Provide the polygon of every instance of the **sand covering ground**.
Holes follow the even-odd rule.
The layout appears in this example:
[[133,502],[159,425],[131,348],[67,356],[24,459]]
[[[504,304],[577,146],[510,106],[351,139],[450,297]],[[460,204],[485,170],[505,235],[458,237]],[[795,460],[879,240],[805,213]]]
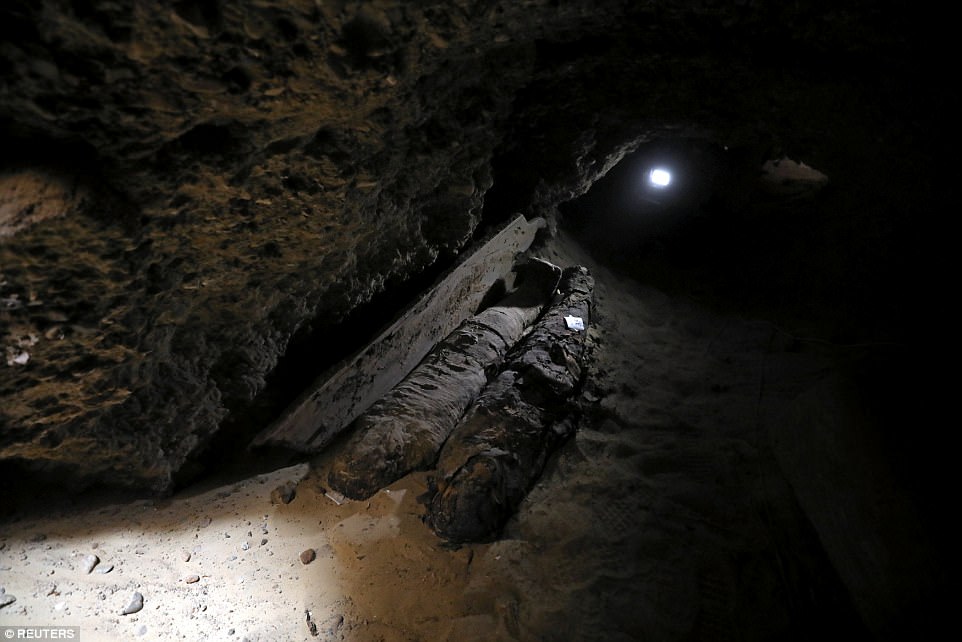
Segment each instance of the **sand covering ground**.
[[[774,460],[768,427],[798,393],[817,381],[829,358],[815,348],[801,346],[770,323],[722,316],[691,300],[675,298],[618,277],[594,263],[561,237],[541,255],[560,265],[588,264],[596,280],[594,325],[590,329],[592,359],[579,432],[557,454],[499,541],[450,549],[421,520],[426,508],[416,500],[427,488],[427,472],[409,475],[367,501],[337,504],[323,495],[330,456],[208,489],[187,489],[169,499],[30,510],[0,527],[0,586],[17,601],[0,609],[0,625],[77,625],[84,641],[129,639],[282,640],[605,640],[758,639],[783,632],[841,602],[815,540]],[[286,481],[299,483],[292,503],[271,503],[271,491]],[[80,566],[89,553],[114,570],[86,574]],[[120,615],[134,590],[145,596],[139,613]],[[298,556],[310,547],[317,559],[305,565]],[[319,636],[310,634],[308,612]]]

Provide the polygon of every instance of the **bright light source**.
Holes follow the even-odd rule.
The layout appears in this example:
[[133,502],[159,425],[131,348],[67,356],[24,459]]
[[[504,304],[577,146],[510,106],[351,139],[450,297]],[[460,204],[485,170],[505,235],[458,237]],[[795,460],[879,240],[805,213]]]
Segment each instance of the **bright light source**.
[[665,187],[669,185],[671,181],[671,174],[667,171],[663,169],[653,169],[649,174],[649,180],[652,185],[656,187]]

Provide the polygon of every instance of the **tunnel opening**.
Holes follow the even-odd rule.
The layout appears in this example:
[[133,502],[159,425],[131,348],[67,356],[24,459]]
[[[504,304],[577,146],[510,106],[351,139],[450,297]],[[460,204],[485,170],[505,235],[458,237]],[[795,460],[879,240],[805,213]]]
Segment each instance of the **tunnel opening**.
[[560,204],[559,209],[570,229],[584,242],[605,252],[610,249],[618,250],[621,258],[634,256],[639,251],[662,244],[669,244],[674,239],[692,232],[707,219],[718,190],[725,159],[725,150],[717,144],[697,139],[670,139],[649,142],[625,157],[593,185],[582,197]]
[[[915,401],[931,396],[911,373],[924,372],[921,356],[910,347],[913,339],[900,316],[885,306],[903,277],[890,264],[905,258],[882,253],[890,237],[877,232],[878,222],[858,214],[878,197],[852,176],[857,168],[884,185],[884,165],[833,168],[832,182],[800,161],[789,161],[778,171],[780,153],[762,145],[727,146],[715,140],[675,138],[645,142],[593,184],[583,196],[559,204],[559,227],[610,271],[676,300],[685,299],[731,318],[752,319],[771,326],[773,353],[825,355],[829,365],[819,378],[830,373],[859,391],[844,401],[845,410],[864,413],[864,419],[833,424],[833,440],[852,439],[850,443],[835,442],[823,451],[845,461],[838,474],[865,505],[874,501],[864,469],[852,473],[851,461],[864,461],[865,470],[884,467],[895,481],[878,482],[899,501],[906,501],[906,512],[938,539],[942,474],[949,466],[933,465],[935,454],[904,430],[919,407]],[[854,606],[860,600],[852,572],[834,547],[842,537],[826,516],[837,508],[835,496],[812,501],[812,463],[793,481],[798,517],[805,525],[805,540],[797,549],[811,555],[811,577],[792,586],[801,587],[814,578],[823,584],[820,598],[807,602],[817,591],[800,597],[799,605],[810,611],[798,621],[816,619],[848,627],[853,639],[870,637]],[[810,414],[804,427],[809,436],[820,428],[822,406],[808,398],[794,407]],[[912,604],[897,629],[906,632],[921,624],[923,607]],[[928,563],[926,543],[919,537],[918,547],[906,546],[921,567]],[[654,185],[649,179],[656,168],[672,173],[669,184]],[[899,542],[898,527],[875,526]],[[804,392],[809,396],[830,386],[823,382]],[[869,455],[851,445],[863,438]],[[771,174],[795,175],[788,181]]]
[[818,246],[826,208],[831,207],[831,190],[795,195],[774,192],[765,184],[763,166],[768,150],[757,144],[728,145],[708,137],[659,138],[645,143],[626,156],[578,198],[559,204],[560,227],[570,233],[600,262],[616,272],[670,294],[683,296],[735,313],[759,316],[790,325],[797,323],[814,324],[831,337],[845,333],[824,297],[831,294],[821,285],[838,266],[825,261],[823,253],[810,251]]
[[[809,238],[803,233],[809,202],[799,202],[766,193],[761,178],[765,150],[757,146],[733,147],[706,137],[652,139],[625,156],[581,196],[558,205],[559,228],[598,263],[614,273],[660,293],[650,297],[652,304],[663,293],[671,302],[670,307],[685,314],[674,319],[612,320],[612,324],[696,326],[706,309],[722,318],[773,319],[770,352],[774,355],[787,345],[786,353],[805,352],[806,348],[776,329],[783,324],[789,328],[800,316],[791,304],[799,292],[783,293],[792,287],[796,272],[778,267],[786,249]],[[751,593],[756,580],[747,580],[750,573],[777,578],[778,592],[786,596],[783,614],[771,615],[771,627],[783,616],[782,625],[800,634],[830,627],[849,639],[870,638],[849,590],[824,546],[805,506],[788,490],[777,509],[767,505],[760,510],[782,511],[778,519],[768,515],[771,541],[744,554],[743,596]],[[706,360],[697,376],[706,385],[716,379],[710,388],[720,395],[729,394],[730,375],[723,374],[729,363]],[[658,343],[639,350],[633,367],[639,381],[645,380],[642,396],[656,395],[659,384],[644,377],[657,368],[637,359],[639,354],[658,362]],[[724,423],[700,416],[692,422],[706,429],[698,438],[709,442]],[[589,407],[587,425],[603,425],[610,419],[600,406]],[[685,404],[697,405],[699,383],[681,393]],[[698,477],[697,466],[679,463],[682,477]],[[749,425],[761,419],[734,412],[737,422]],[[765,472],[773,489],[781,473],[774,468]],[[859,360],[863,353],[841,355],[839,363]],[[598,395],[617,398],[621,391],[601,390]],[[678,424],[671,429],[680,433],[697,428]],[[778,366],[770,365],[773,379],[783,376]],[[719,325],[709,331],[720,337],[727,330]],[[760,407],[766,394],[763,384],[757,392]],[[698,341],[697,331],[685,339]],[[634,429],[645,430],[644,420]]]
[[734,226],[725,198],[725,181],[732,181],[746,170],[737,166],[729,151],[717,143],[700,139],[665,139],[646,143],[624,158],[580,197],[560,204],[561,227],[569,231],[597,259],[620,273],[655,284],[669,292],[695,293],[702,283],[708,289],[706,278],[717,278],[721,265],[743,251],[734,252],[737,239],[746,245],[753,243],[741,226]]

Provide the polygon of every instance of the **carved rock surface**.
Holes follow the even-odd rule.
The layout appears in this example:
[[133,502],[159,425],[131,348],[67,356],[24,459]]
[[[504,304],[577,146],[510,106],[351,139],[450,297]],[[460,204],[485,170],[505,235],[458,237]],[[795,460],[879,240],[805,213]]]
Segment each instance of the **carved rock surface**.
[[[926,161],[891,153],[890,146],[921,151],[939,130],[928,123],[944,92],[916,81],[930,40],[916,37],[927,15],[855,0],[834,3],[829,13],[819,3],[747,2],[634,3],[621,0],[394,2],[263,0],[180,2],[11,0],[0,5],[0,176],[53,176],[58,185],[33,183],[36,194],[60,193],[64,206],[55,212],[26,197],[0,216],[0,302],[0,373],[0,462],[22,464],[51,478],[165,490],[225,425],[244,421],[278,363],[306,335],[333,330],[357,307],[458,251],[480,225],[483,206],[493,217],[552,215],[557,204],[582,193],[631,149],[658,136],[708,135],[749,153],[795,153],[831,175],[834,185],[886,185],[852,196],[865,213],[840,227],[845,234],[900,239],[899,226],[878,226],[878,211],[905,200],[904,185],[925,185]],[[890,246],[837,265],[838,275],[872,275]],[[840,301],[875,295],[855,286]]]
[[[477,1],[436,4],[276,2],[74,3],[53,1],[5,3],[0,12],[0,135],[3,167],[62,176],[66,185],[92,185],[92,198],[69,202],[55,215],[4,214],[0,254],[0,298],[36,304],[0,309],[0,353],[12,348],[11,365],[0,364],[0,458],[80,481],[166,489],[187,459],[201,452],[229,415],[242,415],[299,330],[333,328],[356,306],[462,248],[480,222],[482,197],[491,184],[491,161],[516,90],[532,75],[534,39],[575,31],[598,30],[617,16],[584,2],[557,11],[548,1],[495,9]],[[39,339],[27,349],[19,344],[33,335]]]

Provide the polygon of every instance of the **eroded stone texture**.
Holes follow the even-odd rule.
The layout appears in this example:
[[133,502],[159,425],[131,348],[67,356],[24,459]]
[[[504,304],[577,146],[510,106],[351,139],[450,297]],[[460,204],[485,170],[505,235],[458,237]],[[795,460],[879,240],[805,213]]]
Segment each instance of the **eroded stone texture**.
[[35,295],[44,305],[31,310],[4,310],[2,340],[8,346],[23,334],[40,336],[63,323],[63,339],[40,339],[25,367],[4,367],[0,376],[3,430],[0,458],[28,461],[111,483],[165,488],[186,458],[202,448],[228,412],[254,398],[298,327],[321,314],[330,325],[382,289],[459,250],[480,221],[482,196],[491,183],[490,161],[514,94],[529,74],[533,39],[566,29],[598,28],[614,17],[581,3],[556,11],[546,2],[498,7],[473,2],[419,6],[397,3],[210,3],[14,3],[4,6],[0,114],[4,137],[44,162],[63,163],[124,195],[64,219],[38,222],[0,245],[3,297]]
[[[464,0],[443,3],[271,1],[221,2],[11,1],[0,8],[0,125],[4,173],[28,166],[80,176],[96,193],[78,211],[31,221],[0,241],[0,298],[42,303],[0,310],[5,361],[0,366],[0,459],[64,473],[72,480],[166,489],[187,460],[202,451],[227,417],[242,415],[299,330],[332,327],[360,304],[462,247],[480,223],[483,201],[494,216],[553,214],[554,205],[581,193],[627,151],[659,135],[708,133],[724,141],[749,141],[760,162],[783,152],[799,155],[837,180],[866,155],[895,178],[902,169],[876,150],[875,125],[902,123],[886,135],[911,144],[925,127],[900,101],[907,86],[894,81],[915,68],[895,57],[915,28],[911,17],[883,12],[854,1],[832,6],[830,19],[819,6],[763,1],[742,4],[593,1],[498,3]],[[26,364],[18,351],[6,366],[6,347],[30,352]]]

